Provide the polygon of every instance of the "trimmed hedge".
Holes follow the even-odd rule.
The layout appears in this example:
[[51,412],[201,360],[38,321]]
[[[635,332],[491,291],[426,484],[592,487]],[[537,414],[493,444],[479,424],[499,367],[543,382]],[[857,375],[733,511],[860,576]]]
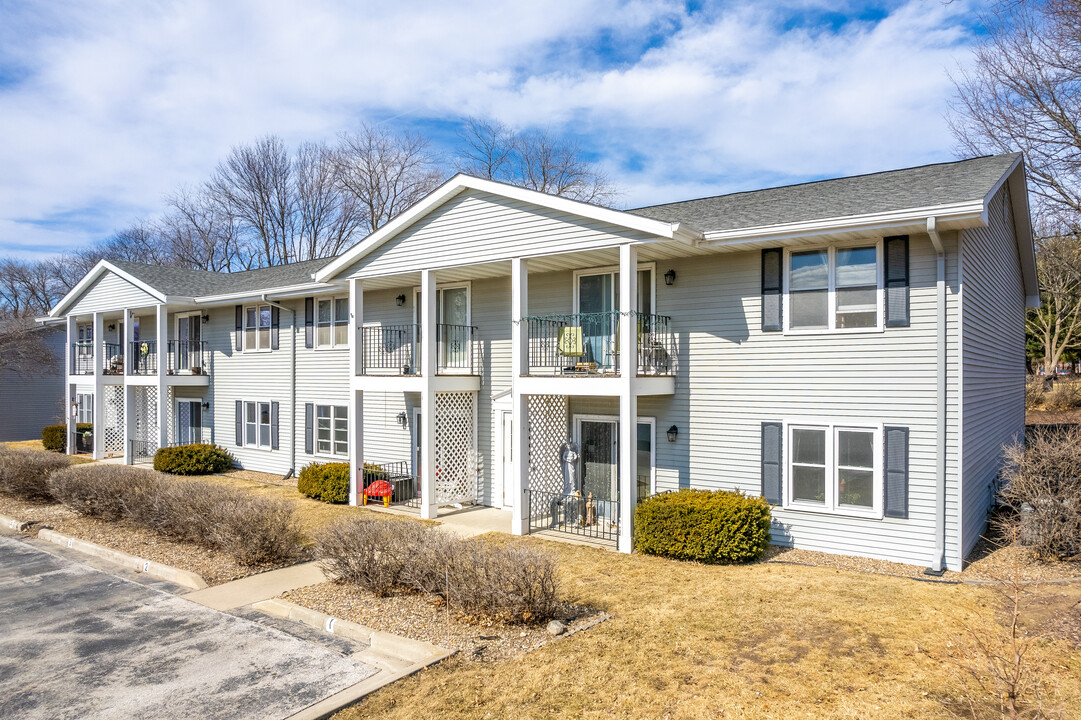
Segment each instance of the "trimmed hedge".
[[345,503],[349,501],[350,479],[350,463],[313,463],[302,469],[298,477],[297,490],[303,494],[311,498],[329,503]]
[[216,445],[204,443],[161,448],[155,453],[153,467],[158,471],[176,475],[204,475],[225,472],[232,468],[235,463],[233,456],[226,450]]
[[694,490],[685,490],[657,495],[645,500],[636,507],[634,523],[634,545],[639,552],[682,560],[691,560],[710,563],[733,563],[754,561],[760,557],[770,542],[770,506],[764,498],[746,495],[741,492]]
[[[58,424],[44,427],[42,431],[42,440],[44,449],[48,451],[59,452],[66,452],[67,442],[67,428],[66,424]],[[89,423],[80,423],[76,425],[76,432],[80,433],[93,430],[93,424]]]

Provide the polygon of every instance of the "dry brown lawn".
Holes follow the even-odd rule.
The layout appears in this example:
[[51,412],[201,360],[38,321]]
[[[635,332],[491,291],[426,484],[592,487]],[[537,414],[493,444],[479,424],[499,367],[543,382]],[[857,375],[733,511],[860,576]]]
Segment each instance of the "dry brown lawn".
[[[507,663],[477,663],[455,658],[380,691],[336,716],[341,720],[360,718],[789,718],[956,718],[947,705],[966,717],[958,701],[954,667],[945,662],[947,652],[958,647],[961,623],[993,628],[999,603],[987,588],[927,582],[826,568],[768,564],[732,567],[695,565],[638,555],[629,556],[532,539],[503,538],[496,542],[524,542],[541,546],[558,555],[564,597],[568,601],[605,610],[613,616],[609,621]],[[1081,717],[1081,649],[1060,634],[1039,644],[1039,668],[1051,706],[1062,709],[1049,717]],[[1081,585],[1052,585],[1058,606],[1076,614]]]

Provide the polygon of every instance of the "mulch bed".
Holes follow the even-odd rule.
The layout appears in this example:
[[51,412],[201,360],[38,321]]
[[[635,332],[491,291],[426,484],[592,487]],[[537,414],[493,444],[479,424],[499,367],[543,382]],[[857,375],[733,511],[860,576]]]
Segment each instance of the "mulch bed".
[[[82,516],[59,504],[40,504],[30,503],[0,494],[0,514],[17,520],[33,523],[27,532],[35,537],[40,529],[49,528],[66,535],[98,544],[139,557],[199,574],[211,586],[277,568],[283,565],[259,566],[248,566],[240,564],[227,554],[207,549],[191,543],[169,540],[153,532],[127,522],[113,522]],[[311,559],[302,556],[296,562]]]
[[467,661],[492,662],[510,659],[590,627],[608,618],[607,614],[593,609],[561,603],[555,617],[567,626],[562,636],[553,636],[546,631],[546,623],[539,625],[506,624],[495,622],[472,623],[449,612],[442,602],[420,594],[402,594],[379,598],[366,590],[343,583],[327,582],[285,593],[282,598],[302,606],[376,629],[432,643],[450,649],[458,650],[460,657]]

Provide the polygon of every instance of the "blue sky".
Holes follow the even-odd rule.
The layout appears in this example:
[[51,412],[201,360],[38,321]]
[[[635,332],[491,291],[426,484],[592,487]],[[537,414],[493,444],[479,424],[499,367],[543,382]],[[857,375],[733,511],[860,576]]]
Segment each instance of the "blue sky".
[[256,0],[49,2],[0,0],[0,255],[38,256],[77,247],[161,210],[163,194],[205,179],[231,146],[273,132],[291,141],[329,139],[366,121],[425,133],[443,151],[452,153],[458,126],[469,115],[492,118],[522,129],[541,126],[575,138],[624,191],[620,204],[628,207],[951,159],[955,148],[943,117],[952,87],[945,71],[966,62],[977,35],[972,2],[933,0],[876,4],[792,0],[788,2],[677,3],[660,0],[556,0],[547,3],[459,2],[366,3],[324,0],[302,3]]

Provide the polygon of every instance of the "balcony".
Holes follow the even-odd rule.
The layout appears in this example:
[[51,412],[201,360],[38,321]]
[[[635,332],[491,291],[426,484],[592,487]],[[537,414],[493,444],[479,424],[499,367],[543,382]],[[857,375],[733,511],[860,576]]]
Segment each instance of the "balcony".
[[107,342],[103,343],[104,359],[103,374],[110,376],[124,376],[124,356],[122,343],[109,343]]
[[158,374],[158,357],[156,341],[132,341],[129,346],[128,365],[130,375],[139,376],[153,376]]
[[71,345],[70,369],[72,375],[92,375],[94,372],[94,343],[91,341],[79,341]]
[[[408,324],[363,327],[361,331],[359,374],[367,376],[391,376],[408,377],[421,375],[421,330],[419,325]],[[477,370],[475,335],[478,328],[472,326],[440,324],[436,326],[437,375],[475,375]]]
[[[531,316],[524,318],[528,341],[529,376],[587,377],[617,376],[620,372],[619,312],[606,312]],[[675,366],[678,353],[670,317],[651,314],[633,313],[638,338],[636,374],[640,376],[663,376],[675,374]]]
[[210,372],[210,354],[206,342],[176,341],[169,341],[168,346],[168,356],[167,375],[209,376]]

